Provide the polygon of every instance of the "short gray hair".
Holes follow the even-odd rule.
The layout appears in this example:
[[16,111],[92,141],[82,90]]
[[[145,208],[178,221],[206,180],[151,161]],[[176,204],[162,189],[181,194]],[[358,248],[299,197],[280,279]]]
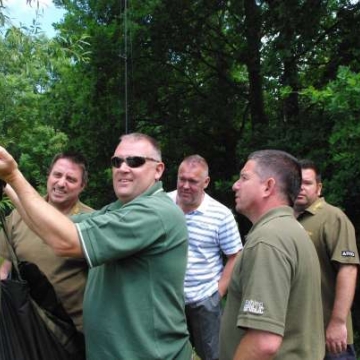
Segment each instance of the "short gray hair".
[[268,149],[268,150],[255,151],[249,155],[248,160],[253,160],[256,164],[255,170],[262,180],[273,176],[277,182],[279,191],[287,200],[289,205],[293,206],[300,190],[302,178],[301,169],[299,161],[294,157],[285,151]]
[[150,143],[155,151],[158,157],[157,161],[158,160],[161,161],[162,159],[160,146],[156,140],[147,134],[139,133],[134,132],[136,133],[125,134],[120,137],[120,143],[122,140],[126,140],[139,141],[144,140]]

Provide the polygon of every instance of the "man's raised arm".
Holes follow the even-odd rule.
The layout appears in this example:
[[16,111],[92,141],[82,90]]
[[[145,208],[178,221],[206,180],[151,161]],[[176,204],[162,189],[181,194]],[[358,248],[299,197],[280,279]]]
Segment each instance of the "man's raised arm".
[[0,147],[0,178],[7,182],[14,190],[18,198],[19,203],[26,215],[24,219],[29,227],[35,232],[54,250],[56,254],[60,256],[79,257],[83,256],[82,249],[80,245],[79,237],[75,226],[72,221],[45,201],[28,182],[19,170],[16,162],[10,154],[2,147]]

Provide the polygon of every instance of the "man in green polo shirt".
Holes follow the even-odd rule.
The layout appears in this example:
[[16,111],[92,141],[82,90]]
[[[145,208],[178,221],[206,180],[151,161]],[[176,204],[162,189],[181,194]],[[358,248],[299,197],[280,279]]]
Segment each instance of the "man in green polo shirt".
[[353,335],[351,313],[350,309],[352,304],[356,286],[356,282],[359,260],[354,228],[347,216],[338,208],[327,203],[321,195],[322,186],[320,173],[315,163],[310,160],[304,160],[300,162],[302,169],[302,184],[300,193],[296,200],[294,209],[299,221],[308,232],[316,248],[320,262],[322,275],[322,293],[327,351],[325,360],[337,359],[356,360],[356,356],[353,344]]
[[183,288],[187,259],[187,229],[184,215],[163,190],[160,179],[164,170],[160,149],[156,141],[145,134],[134,133],[122,136],[111,160],[113,177],[113,187],[118,200],[98,211],[76,216],[72,221],[44,201],[24,178],[10,154],[0,147],[0,177],[12,186],[17,195],[13,200],[29,225],[60,256],[85,258],[90,268],[84,298],[84,328],[87,360],[191,360],[191,351],[184,310],[184,292]]
[[292,207],[301,186],[301,173],[298,161],[287,153],[275,150],[262,150],[251,154],[240,173],[240,179],[232,186],[235,192],[236,210],[246,216],[253,224],[246,238],[245,246],[235,264],[228,289],[228,295],[221,326],[220,339],[220,360],[322,360],[325,352],[325,347],[320,284],[320,267],[315,248],[304,229],[299,225],[294,216]]

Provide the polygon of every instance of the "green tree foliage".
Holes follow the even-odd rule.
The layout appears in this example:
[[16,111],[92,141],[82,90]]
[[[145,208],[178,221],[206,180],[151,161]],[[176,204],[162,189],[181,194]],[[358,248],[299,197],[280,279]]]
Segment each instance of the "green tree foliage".
[[[358,161],[358,155],[360,152],[360,128],[358,119],[360,114],[360,73],[354,73],[347,67],[339,67],[337,77],[322,88],[318,89],[311,87],[303,91],[303,96],[309,99],[310,103],[323,111],[325,117],[334,124],[329,134],[327,134],[329,145],[329,157],[326,163],[326,168],[328,168],[329,178],[326,182],[329,190],[329,197],[330,201],[349,207],[356,203],[360,192],[360,182],[359,178],[360,170],[360,165]],[[351,184],[351,186],[344,186],[344,184]],[[353,211],[358,211],[354,207]]]
[[[246,67],[237,60],[242,57],[241,43],[234,40],[238,37],[237,30],[230,22],[231,10],[225,2],[186,2],[170,1],[155,2],[151,15],[144,18],[144,14],[135,11],[142,6],[137,2],[134,13],[141,16],[132,20],[137,23],[137,31],[134,37],[135,47],[132,59],[137,70],[132,80],[135,88],[133,108],[136,115],[135,122],[140,129],[155,128],[157,137],[161,139],[164,149],[172,168],[176,168],[181,157],[194,153],[199,153],[205,156],[211,154],[211,171],[214,178],[228,178],[233,174],[237,161],[235,154],[237,145],[242,136],[242,121],[241,114],[245,112],[248,89]],[[149,74],[154,74],[153,81],[149,81]],[[227,159],[227,167],[223,166],[223,159]]]
[[[332,171],[330,162],[332,146],[329,137],[338,121],[302,94],[311,87],[319,90],[335,79],[340,65],[347,65],[351,71],[357,71],[359,38],[350,35],[359,26],[359,5],[345,0],[325,2],[315,0],[293,1],[185,1],[175,0],[137,1],[122,1],[64,1],[58,0],[56,4],[65,6],[67,13],[63,22],[57,26],[62,36],[76,39],[85,36],[91,50],[86,63],[80,62],[56,72],[56,79],[47,95],[46,109],[51,109],[51,123],[56,129],[72,136],[71,146],[85,150],[92,170],[92,179],[88,193],[96,204],[103,204],[112,198],[108,167],[108,160],[118,140],[118,136],[126,130],[125,115],[128,109],[128,131],[146,131],[160,139],[168,167],[165,180],[169,188],[175,186],[176,167],[182,157],[191,153],[199,153],[210,159],[211,174],[214,180],[211,189],[218,197],[230,203],[232,195],[228,185],[239,166],[249,152],[258,148],[277,147],[291,152],[300,157],[312,157],[321,163],[326,174]],[[128,104],[125,108],[125,79],[128,83]],[[125,75],[125,63],[129,71]]]
[[85,60],[86,52],[81,52],[81,43],[65,46],[57,41],[48,39],[43,35],[37,33],[37,29],[31,29],[27,31],[14,27],[6,29],[4,36],[0,37],[0,91],[2,95],[0,99],[0,143],[11,149],[19,164],[22,169],[33,184],[43,191],[47,167],[55,153],[67,147],[68,141],[68,136],[54,127],[51,117],[51,113],[46,100],[50,89],[57,80],[56,75],[56,69],[60,69],[65,66],[70,67],[75,60],[79,61],[78,52],[84,57],[79,60]]
[[71,1],[66,3],[68,12],[63,23],[58,25],[60,32],[60,37],[70,37],[77,41],[85,36],[90,51],[86,62],[80,61],[73,63],[71,67],[65,67],[56,71],[58,81],[53,84],[52,91],[48,93],[47,103],[51,110],[51,122],[58,130],[71,135],[70,147],[84,152],[89,161],[90,169],[90,181],[85,195],[92,206],[98,207],[114,199],[109,165],[111,155],[118,141],[119,137],[124,131],[124,109],[123,102],[124,96],[123,55],[121,47],[122,41],[121,10],[119,1]]
[[[48,146],[55,134],[55,130],[45,129],[47,123],[42,118],[41,101],[51,79],[46,66],[47,59],[44,59],[44,48],[48,45],[46,39],[33,37],[24,33],[19,29],[13,27],[7,30],[5,36],[0,39],[0,55],[1,59],[0,86],[1,95],[0,102],[0,126],[1,130],[0,134],[1,142],[12,149],[18,161],[22,165],[33,183],[37,185],[40,181],[43,170],[40,166],[52,150]],[[63,146],[67,136],[63,133]],[[40,156],[42,161],[38,162]],[[31,162],[26,161],[31,158]]]
[[[107,0],[57,0],[56,4],[68,10],[63,22],[57,25],[60,34],[56,39],[50,40],[11,28],[1,40],[1,134],[22,161],[36,184],[43,171],[35,166],[62,147],[68,146],[83,151],[90,159],[91,179],[88,195],[94,205],[102,205],[113,198],[108,162],[120,134],[127,130],[148,132],[161,140],[168,169],[164,177],[167,187],[174,187],[177,166],[182,157],[191,153],[200,153],[209,159],[213,181],[210,191],[230,205],[232,201],[230,186],[234,174],[249,152],[259,148],[276,147],[289,151],[299,157],[311,157],[321,164],[333,201],[347,208],[357,195],[357,187],[351,190],[344,189],[342,182],[356,177],[357,106],[352,98],[357,86],[350,87],[359,70],[359,37],[353,36],[359,27],[360,3],[344,0],[265,1],[245,0],[238,1],[180,0],[123,1]],[[343,171],[335,171],[341,163]]]
[[268,147],[286,150],[301,158],[312,158],[320,165],[325,181],[324,191],[327,199],[344,209],[359,229],[360,189],[358,156],[360,141],[359,108],[360,38],[357,34],[360,24],[360,2],[348,0],[229,0],[55,0],[56,6],[63,6],[67,12],[64,19],[57,27],[60,35],[51,41],[43,37],[39,32],[27,33],[12,28],[0,40],[0,142],[9,145],[34,183],[40,183],[44,165],[53,153],[64,147],[82,150],[90,161],[90,181],[85,200],[97,208],[113,199],[109,160],[120,135],[126,131],[143,131],[155,136],[161,143],[167,168],[164,179],[167,190],[175,187],[177,166],[183,157],[192,153],[199,153],[209,160],[212,181],[209,191],[229,206],[233,206],[232,183],[240,165],[251,151]]

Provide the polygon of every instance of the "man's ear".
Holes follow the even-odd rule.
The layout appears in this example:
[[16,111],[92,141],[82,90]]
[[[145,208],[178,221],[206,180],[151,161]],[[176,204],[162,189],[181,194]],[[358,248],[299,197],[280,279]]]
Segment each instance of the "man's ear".
[[163,162],[160,162],[156,164],[155,180],[158,181],[159,181],[165,169],[165,166]]
[[81,186],[81,192],[84,190],[87,184],[86,182],[83,182]]
[[317,184],[317,196],[319,196],[320,197],[322,189],[322,183],[320,182],[318,183]]
[[275,188],[276,183],[275,179],[271,177],[266,180],[264,184],[264,192],[266,196],[268,196],[272,194]]
[[210,182],[210,178],[211,177],[207,176],[204,182],[204,188],[205,190],[208,186]]

